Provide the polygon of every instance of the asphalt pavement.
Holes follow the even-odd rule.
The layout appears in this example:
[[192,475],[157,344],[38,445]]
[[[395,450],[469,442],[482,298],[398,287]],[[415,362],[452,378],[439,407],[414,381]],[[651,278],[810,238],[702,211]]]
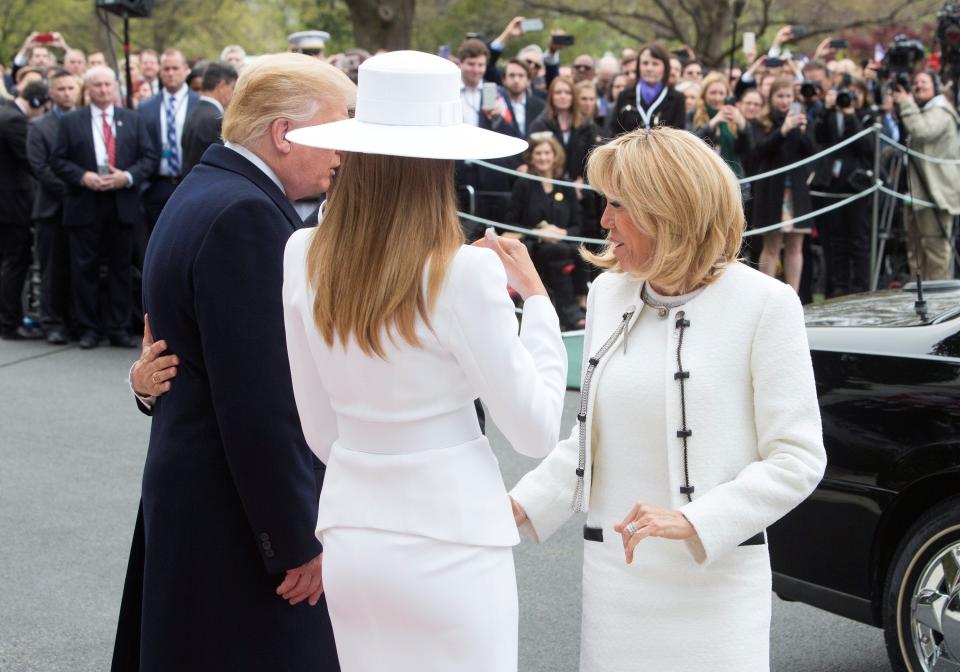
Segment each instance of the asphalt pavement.
[[[139,352],[105,347],[90,351],[33,343],[0,341],[0,566],[0,672],[101,672],[108,671],[150,423],[136,408],[126,382],[127,371]],[[576,516],[540,547],[526,542],[515,550],[520,602],[520,672],[576,672],[579,646],[579,601],[582,519]],[[786,603],[773,596],[772,667],[775,672],[889,672],[881,631],[795,603]],[[513,452],[494,427],[489,432],[508,486],[536,463]],[[564,435],[573,423],[576,395],[568,392],[564,417]],[[690,615],[690,638],[696,638],[695,614]]]

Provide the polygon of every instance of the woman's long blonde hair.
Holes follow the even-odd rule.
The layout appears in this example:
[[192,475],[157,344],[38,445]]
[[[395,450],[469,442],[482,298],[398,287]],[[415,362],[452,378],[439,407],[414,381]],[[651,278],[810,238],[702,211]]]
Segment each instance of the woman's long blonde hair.
[[[307,255],[307,274],[315,291],[314,318],[319,332],[330,347],[336,340],[345,346],[352,337],[364,353],[385,358],[384,337],[396,344],[396,336],[416,347],[421,344],[416,332],[418,317],[429,325],[429,314],[437,298],[452,257],[464,240],[457,213],[453,162],[369,154],[345,153],[322,222],[313,236]],[[424,270],[430,267],[424,284]]]
[[[707,103],[706,99],[708,90],[716,84],[724,85],[726,98],[732,95],[732,91],[726,76],[718,72],[714,72],[706,76],[701,83],[701,90],[696,101],[696,106],[693,117],[693,127],[697,128],[705,126],[710,122],[711,118],[707,110]],[[737,138],[739,129],[736,124],[728,124],[729,129],[734,138]]]

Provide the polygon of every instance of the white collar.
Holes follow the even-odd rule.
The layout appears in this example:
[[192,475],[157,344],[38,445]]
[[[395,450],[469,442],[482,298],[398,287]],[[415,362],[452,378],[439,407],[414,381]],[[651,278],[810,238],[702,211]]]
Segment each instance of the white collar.
[[520,105],[525,105],[527,98],[526,92],[521,92],[519,100],[514,98],[511,93],[510,96],[511,102]]
[[183,100],[182,96],[186,94],[188,88],[185,82],[176,92],[172,94],[165,88],[162,89],[163,98],[165,100],[172,96],[176,96],[177,98]]
[[91,105],[91,110],[95,116],[102,117],[103,113],[109,118],[113,118],[114,114],[114,105],[111,103],[107,108],[101,108],[95,105]]
[[202,95],[200,98],[201,101],[206,101],[211,104],[215,106],[219,111],[222,115],[224,113],[224,109],[221,103],[217,100],[213,98],[208,96]]
[[226,141],[224,146],[236,152],[252,163],[262,172],[286,195],[284,187],[275,173],[256,153],[241,145]]
[[13,101],[16,106],[25,116],[29,116],[28,113],[29,106],[27,105],[25,110],[25,106],[20,102],[27,103],[23,99],[17,98]]

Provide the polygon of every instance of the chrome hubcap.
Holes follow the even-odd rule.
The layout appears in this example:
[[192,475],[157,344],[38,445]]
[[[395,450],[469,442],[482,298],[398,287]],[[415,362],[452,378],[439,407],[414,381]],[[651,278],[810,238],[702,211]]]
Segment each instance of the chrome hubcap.
[[911,603],[911,630],[914,647],[924,672],[960,672],[960,543],[955,543],[942,550],[926,565],[915,588]]

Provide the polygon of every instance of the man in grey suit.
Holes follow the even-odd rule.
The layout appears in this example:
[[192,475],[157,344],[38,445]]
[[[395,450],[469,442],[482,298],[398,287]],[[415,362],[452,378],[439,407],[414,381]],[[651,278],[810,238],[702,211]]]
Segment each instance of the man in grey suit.
[[238,75],[234,67],[221,61],[213,61],[206,66],[202,82],[200,99],[187,118],[183,128],[183,161],[182,172],[184,176],[197,164],[208,147],[213,144],[222,144],[221,131],[223,115],[232,98]]
[[38,181],[32,212],[36,233],[36,252],[41,274],[40,324],[49,343],[56,345],[64,344],[68,342],[69,267],[68,237],[62,225],[65,185],[52,169],[50,163],[57,140],[61,117],[74,109],[79,95],[79,84],[77,78],[65,69],[55,70],[49,78],[49,95],[54,105],[46,114],[30,123],[27,136],[27,156],[32,170]]

